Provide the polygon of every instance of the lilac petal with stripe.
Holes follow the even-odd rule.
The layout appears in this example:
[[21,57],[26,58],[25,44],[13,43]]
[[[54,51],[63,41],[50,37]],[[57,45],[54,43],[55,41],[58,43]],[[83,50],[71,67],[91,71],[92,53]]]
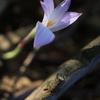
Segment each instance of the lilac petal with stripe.
[[47,24],[49,18],[50,12],[50,10],[47,4],[41,1],[40,2],[42,7],[44,11],[44,15],[42,23],[45,25]]
[[70,5],[71,0],[65,0],[59,4],[53,11],[50,15],[49,21],[54,21],[52,22],[56,23],[62,19],[63,17],[64,15],[65,17],[66,12],[68,9]]
[[82,14],[82,13],[71,12],[67,12],[67,13],[61,21],[60,21],[56,24],[50,27],[47,27],[53,32],[54,32],[65,28],[70,25],[78,19]]
[[50,14],[54,9],[54,1],[52,0],[44,0],[44,1],[48,6],[50,10]]
[[48,44],[54,40],[55,36],[50,30],[41,23],[39,22],[37,22],[37,26],[36,33],[34,41],[34,47],[38,47]]
[[[77,20],[82,14],[83,13],[71,12],[67,12],[67,15],[65,17],[68,15],[72,16],[71,17],[70,20],[70,24],[71,24]],[[62,19],[62,21],[67,21],[64,19],[66,18]]]

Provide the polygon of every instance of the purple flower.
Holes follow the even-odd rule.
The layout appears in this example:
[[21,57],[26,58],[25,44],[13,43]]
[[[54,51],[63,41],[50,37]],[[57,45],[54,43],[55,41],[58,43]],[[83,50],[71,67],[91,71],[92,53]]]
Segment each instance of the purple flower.
[[62,29],[65,28],[74,22],[78,19],[78,17],[82,15],[82,13],[72,12],[66,12],[68,9],[70,5],[71,0],[65,0],[62,2],[54,9],[54,4],[53,0],[44,0],[44,2],[40,1],[42,7],[44,11],[44,15],[42,23],[41,22],[37,22],[36,28],[36,32],[34,40],[34,47],[37,47],[42,46],[48,44],[54,40],[55,36],[53,33],[54,32]]

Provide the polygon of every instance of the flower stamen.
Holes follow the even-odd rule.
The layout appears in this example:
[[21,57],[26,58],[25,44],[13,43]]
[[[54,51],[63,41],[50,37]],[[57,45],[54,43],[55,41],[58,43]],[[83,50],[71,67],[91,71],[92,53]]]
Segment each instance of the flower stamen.
[[54,23],[51,21],[48,22],[46,27],[49,27],[55,24],[56,23]]

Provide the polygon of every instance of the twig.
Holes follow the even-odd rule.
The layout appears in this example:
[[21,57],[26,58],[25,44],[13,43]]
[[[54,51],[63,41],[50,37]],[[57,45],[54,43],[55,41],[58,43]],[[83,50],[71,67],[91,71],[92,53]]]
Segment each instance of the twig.
[[[28,66],[29,68],[29,65],[35,57],[40,48],[39,46],[38,48],[34,48],[34,51],[31,51],[26,58],[23,63],[22,66],[20,66],[19,72],[17,77],[14,83],[15,84],[16,84],[16,83],[19,78],[20,77],[24,74],[27,68]],[[15,91],[15,86],[14,84],[13,88]],[[13,92],[14,92],[14,91],[13,91]]]

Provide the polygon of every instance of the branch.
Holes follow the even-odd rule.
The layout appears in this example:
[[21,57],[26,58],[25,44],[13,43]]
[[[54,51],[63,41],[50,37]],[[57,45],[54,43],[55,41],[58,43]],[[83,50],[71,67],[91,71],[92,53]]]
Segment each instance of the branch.
[[67,61],[60,66],[49,78],[44,81],[42,85],[41,85],[24,100],[55,100],[61,96],[64,92],[65,91],[74,83],[79,79],[85,74],[88,72],[94,67],[100,63],[100,36],[98,37],[89,44],[82,49],[79,53],[70,60]]

